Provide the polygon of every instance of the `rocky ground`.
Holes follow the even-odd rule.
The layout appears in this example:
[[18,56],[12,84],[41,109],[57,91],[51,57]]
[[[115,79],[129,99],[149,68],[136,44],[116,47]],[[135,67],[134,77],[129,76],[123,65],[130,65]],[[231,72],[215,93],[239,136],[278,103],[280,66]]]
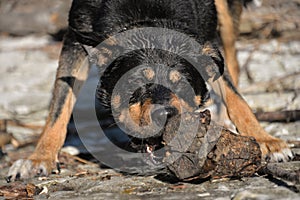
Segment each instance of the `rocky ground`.
[[[65,26],[55,23],[51,24],[51,28],[44,25],[50,22],[45,19],[62,19],[66,17],[60,14],[62,10],[68,8],[69,4],[57,4],[49,9],[50,14],[46,14],[43,20],[25,25],[19,21],[17,27],[13,29],[14,15],[27,16],[21,19],[30,21],[30,6],[33,0],[24,0],[21,5],[11,1],[5,4],[1,1],[0,12],[0,29],[2,33],[0,37],[0,97],[0,146],[6,154],[0,159],[0,199],[16,198],[53,199],[180,199],[287,199],[300,199],[300,184],[269,175],[263,176],[257,174],[252,177],[231,180],[227,179],[211,180],[206,180],[190,183],[178,182],[165,175],[131,175],[120,173],[114,170],[65,153],[61,154],[62,170],[61,174],[54,174],[47,178],[36,178],[23,182],[18,182],[7,184],[4,178],[12,162],[18,158],[25,157],[33,150],[33,144],[41,130],[48,112],[48,107],[57,66],[57,62],[61,46],[61,42],[55,40],[49,33],[53,34]],[[242,35],[237,45],[239,51],[238,58],[241,65],[240,90],[243,95],[255,112],[264,111],[293,111],[300,110],[300,72],[299,1],[266,1],[259,7],[250,6],[244,13],[241,29]],[[295,153],[300,154],[300,119],[292,122],[261,122],[268,132],[289,142]],[[288,163],[279,163],[278,167],[292,172],[300,169],[300,161],[295,160]],[[99,144],[105,143],[105,140],[97,141],[92,137],[88,137],[87,141],[95,152],[104,150]],[[4,15],[7,20],[12,20],[9,24],[2,22]],[[78,105],[84,112],[86,106]],[[41,1],[45,9],[50,7]],[[93,132],[92,126],[87,132]],[[95,84],[92,80],[89,84]]]

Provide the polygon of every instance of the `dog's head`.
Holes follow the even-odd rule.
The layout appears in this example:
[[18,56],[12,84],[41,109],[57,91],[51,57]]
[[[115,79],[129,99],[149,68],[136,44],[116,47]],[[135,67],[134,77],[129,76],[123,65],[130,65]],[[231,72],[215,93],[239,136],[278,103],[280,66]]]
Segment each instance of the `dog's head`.
[[222,57],[216,49],[204,45],[202,51],[201,59],[206,59],[210,61],[201,62],[202,66],[197,66],[180,56],[164,50],[150,49],[145,49],[132,51],[114,60],[106,70],[102,76],[98,89],[97,96],[103,105],[111,110],[116,122],[131,135],[144,138],[157,136],[164,126],[168,118],[187,111],[191,112],[197,109],[203,105],[209,96],[206,84],[206,80],[213,76],[211,71],[212,65],[217,68],[222,72],[223,68]]

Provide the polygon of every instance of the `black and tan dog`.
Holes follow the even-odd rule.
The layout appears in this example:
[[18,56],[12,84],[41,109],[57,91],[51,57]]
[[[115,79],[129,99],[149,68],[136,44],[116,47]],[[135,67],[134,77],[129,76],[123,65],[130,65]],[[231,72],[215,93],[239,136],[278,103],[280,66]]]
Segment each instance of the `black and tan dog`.
[[[49,115],[42,135],[33,154],[26,159],[16,161],[9,171],[8,180],[22,179],[38,175],[48,175],[58,162],[58,153],[64,142],[66,135],[66,128],[69,121],[79,88],[86,78],[89,70],[89,64],[86,59],[90,50],[105,41],[97,57],[99,67],[105,65],[114,52],[115,47],[120,46],[123,41],[115,40],[113,36],[126,31],[150,27],[146,33],[138,31],[129,43],[140,45],[145,48],[133,49],[118,57],[107,67],[103,74],[97,97],[107,107],[114,110],[117,120],[127,128],[142,134],[152,124],[159,124],[162,118],[166,118],[186,110],[192,111],[202,106],[207,98],[206,82],[211,78],[216,79],[224,85],[225,94],[224,99],[228,111],[228,115],[241,134],[255,137],[259,143],[264,156],[268,156],[274,161],[287,161],[293,156],[286,143],[267,134],[259,124],[248,105],[237,92],[234,86],[237,84],[238,68],[235,55],[234,43],[236,35],[234,19],[238,19],[241,12],[243,2],[239,0],[174,0],[74,0],[69,15],[69,28],[65,36],[56,77]],[[233,76],[234,83],[231,83],[229,76],[223,73],[225,64],[216,44],[217,36],[217,10],[219,14],[220,30],[225,52],[226,63],[230,68],[229,73]],[[187,35],[199,44],[196,50],[187,48],[187,41],[178,37],[172,31],[166,36],[164,32],[158,33],[160,27]],[[119,88],[119,92],[114,90],[117,83],[125,74],[134,69]],[[180,52],[184,52],[197,61],[193,64],[181,56]],[[164,46],[164,49],[151,48],[148,44],[154,41]],[[187,85],[193,87],[193,93],[189,93]],[[162,35],[158,38],[150,37],[152,35]],[[124,103],[124,99],[129,98],[129,101]],[[128,93],[130,97],[124,97]],[[179,52],[175,53],[171,49]]]

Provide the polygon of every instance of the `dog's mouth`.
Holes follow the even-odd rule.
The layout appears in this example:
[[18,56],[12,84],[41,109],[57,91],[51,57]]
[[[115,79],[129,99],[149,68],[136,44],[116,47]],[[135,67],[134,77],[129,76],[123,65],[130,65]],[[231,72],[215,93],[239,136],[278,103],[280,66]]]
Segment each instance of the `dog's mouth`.
[[205,110],[201,112],[190,112],[178,113],[173,115],[168,118],[161,131],[159,136],[155,137],[148,138],[143,142],[136,140],[132,140],[133,147],[144,153],[144,160],[148,165],[153,166],[157,166],[168,163],[172,159],[180,154],[185,152],[192,144],[194,138],[197,138],[203,134],[197,135],[200,129],[205,129],[209,126],[211,118],[210,112],[209,110]]

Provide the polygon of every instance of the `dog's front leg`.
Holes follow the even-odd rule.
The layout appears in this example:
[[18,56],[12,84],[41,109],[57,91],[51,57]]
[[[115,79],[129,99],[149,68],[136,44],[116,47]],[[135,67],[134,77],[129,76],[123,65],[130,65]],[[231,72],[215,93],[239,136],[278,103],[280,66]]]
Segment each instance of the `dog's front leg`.
[[65,37],[60,57],[58,70],[57,71],[53,95],[50,107],[50,111],[47,119],[45,127],[33,154],[26,159],[22,159],[15,162],[10,169],[8,174],[7,181],[29,178],[35,176],[48,176],[58,163],[58,153],[64,142],[66,135],[66,128],[72,112],[73,107],[75,103],[77,93],[87,77],[89,69],[88,61],[86,58],[87,54],[82,45],[76,41],[72,32],[68,32]]
[[225,102],[227,109],[228,114],[230,118],[237,128],[242,135],[254,137],[259,144],[264,157],[269,157],[271,161],[288,161],[293,158],[293,154],[286,143],[286,142],[278,138],[272,136],[267,133],[260,124],[253,113],[251,109],[247,103],[238,93],[227,76],[225,74],[220,80],[224,86],[225,94]]
[[215,0],[216,7],[218,14],[218,20],[220,28],[220,34],[222,41],[225,56],[226,60],[226,64],[233,83],[236,88],[238,86],[238,82],[240,71],[239,64],[237,58],[237,51],[235,46],[235,42],[239,33],[239,22],[243,7],[242,1],[232,1],[232,10],[229,6],[227,0]]

